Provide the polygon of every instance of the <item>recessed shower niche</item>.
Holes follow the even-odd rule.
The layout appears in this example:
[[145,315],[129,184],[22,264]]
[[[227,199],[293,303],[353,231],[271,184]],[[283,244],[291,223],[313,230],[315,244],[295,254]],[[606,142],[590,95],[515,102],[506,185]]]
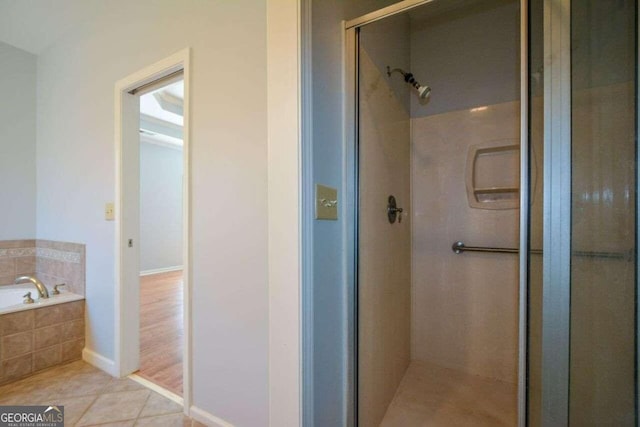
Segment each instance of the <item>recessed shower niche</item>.
[[520,154],[519,141],[514,139],[493,141],[468,147],[466,170],[466,180],[467,196],[470,207],[482,209],[515,209],[519,207]]

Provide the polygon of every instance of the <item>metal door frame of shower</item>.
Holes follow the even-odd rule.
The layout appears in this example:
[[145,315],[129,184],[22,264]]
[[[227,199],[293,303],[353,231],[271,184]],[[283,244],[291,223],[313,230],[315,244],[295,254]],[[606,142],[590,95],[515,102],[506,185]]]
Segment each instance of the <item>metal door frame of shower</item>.
[[[347,425],[357,425],[358,364],[358,291],[358,189],[359,175],[358,152],[358,60],[359,39],[357,32],[363,26],[438,0],[405,0],[343,23],[343,58],[344,114],[343,118],[345,165],[345,172],[343,213],[345,220],[346,256],[345,261],[346,269],[348,324],[347,348],[349,353],[347,364]],[[520,92],[521,100],[520,213],[520,248],[528,248],[529,206],[529,179],[528,175],[529,157],[529,83],[528,57],[529,53],[528,14],[528,0],[520,0],[521,10],[521,49]],[[518,427],[526,427],[527,392],[526,388],[527,338],[528,252],[520,250],[519,259],[519,280],[518,397]],[[553,0],[545,0],[553,4]]]
[[569,385],[571,250],[571,14],[571,0],[544,0],[543,24],[544,50],[544,106],[543,121],[544,125],[543,194],[543,256],[541,390],[540,417],[542,426],[567,426],[569,421]]
[[[571,205],[572,183],[572,91],[571,0],[544,0],[544,183],[543,240],[542,361],[541,414],[542,426],[552,426],[569,425],[570,385],[571,270],[571,246],[572,220]],[[637,302],[640,285],[638,274],[639,255],[636,248],[636,338],[635,373],[636,425],[638,425],[638,411],[640,407],[638,387],[638,355],[640,351],[640,319]],[[636,105],[640,96],[640,86],[638,82],[638,72],[640,65],[640,35],[638,19],[636,10],[636,99]],[[640,201],[637,196],[640,179],[640,168],[636,167],[636,219],[635,232],[637,249],[638,233],[638,213],[640,209]],[[637,144],[637,133],[640,126],[640,112],[636,106],[636,166],[640,163],[640,151]]]

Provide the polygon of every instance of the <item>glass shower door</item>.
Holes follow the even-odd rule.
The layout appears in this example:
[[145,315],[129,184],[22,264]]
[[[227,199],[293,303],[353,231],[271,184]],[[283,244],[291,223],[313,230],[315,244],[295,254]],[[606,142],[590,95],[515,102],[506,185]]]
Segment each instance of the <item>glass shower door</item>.
[[[531,148],[534,152],[540,139],[539,152],[544,181],[540,187],[531,182],[529,192],[530,201],[528,270],[528,389],[527,424],[531,426],[633,426],[638,424],[637,361],[638,288],[637,267],[637,122],[637,67],[638,61],[637,2],[633,0],[602,1],[598,0],[545,2],[533,0],[529,3],[531,60],[530,125]],[[535,250],[543,245],[542,258]],[[536,93],[536,86],[545,88]]]
[[636,92],[636,4],[636,0],[601,1],[572,1],[571,8],[571,103],[572,130],[571,235],[572,242],[571,281],[569,420],[571,426],[633,426],[636,422],[636,219]]

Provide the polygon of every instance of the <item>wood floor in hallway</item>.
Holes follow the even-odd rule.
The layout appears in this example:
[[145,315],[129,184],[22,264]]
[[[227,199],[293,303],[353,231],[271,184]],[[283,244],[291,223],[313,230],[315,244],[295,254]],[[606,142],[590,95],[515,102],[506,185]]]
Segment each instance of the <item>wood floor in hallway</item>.
[[175,271],[144,276],[140,278],[140,369],[137,374],[178,395],[182,396],[183,390],[183,280],[182,271]]

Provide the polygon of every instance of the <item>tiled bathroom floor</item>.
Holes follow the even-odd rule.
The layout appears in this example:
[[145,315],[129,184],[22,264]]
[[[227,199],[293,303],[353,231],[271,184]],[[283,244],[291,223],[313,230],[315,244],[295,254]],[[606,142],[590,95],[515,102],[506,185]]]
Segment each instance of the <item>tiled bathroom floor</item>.
[[407,370],[382,422],[381,427],[512,427],[517,425],[516,413],[517,397],[517,389],[515,385],[500,381],[490,380],[431,364],[413,361]]
[[65,426],[114,426],[195,427],[204,425],[183,415],[181,406],[129,379],[116,379],[82,361],[77,361],[54,368],[28,378],[0,387],[0,405],[63,405],[65,413]]

